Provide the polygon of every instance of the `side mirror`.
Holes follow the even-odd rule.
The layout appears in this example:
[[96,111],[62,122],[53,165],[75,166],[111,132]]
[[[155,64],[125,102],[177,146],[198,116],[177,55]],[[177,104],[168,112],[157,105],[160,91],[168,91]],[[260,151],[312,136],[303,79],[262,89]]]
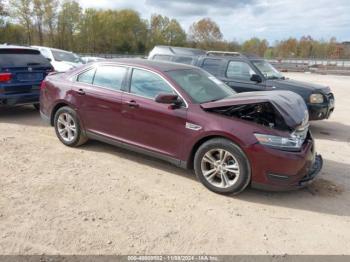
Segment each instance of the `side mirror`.
[[156,102],[166,104],[174,104],[178,102],[178,95],[174,94],[170,94],[160,93],[162,94],[158,94],[155,99]]
[[156,96],[155,101],[158,103],[164,104],[168,104],[169,105],[169,109],[174,109],[179,108],[182,104],[183,103],[181,99],[180,99],[178,95],[172,94],[160,94]]
[[260,83],[262,82],[262,79],[260,75],[254,74],[252,75],[250,80],[255,82]]

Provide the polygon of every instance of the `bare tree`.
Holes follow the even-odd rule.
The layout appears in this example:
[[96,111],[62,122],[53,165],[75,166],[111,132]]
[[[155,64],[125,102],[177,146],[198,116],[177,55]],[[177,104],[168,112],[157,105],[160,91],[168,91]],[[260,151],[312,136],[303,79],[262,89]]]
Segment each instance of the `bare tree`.
[[189,35],[190,40],[196,43],[199,47],[207,49],[208,48],[212,48],[215,44],[217,42],[221,41],[223,37],[223,36],[219,27],[217,23],[209,18],[204,18],[196,22],[194,22],[191,26],[189,32],[190,30],[190,37]]
[[55,31],[57,23],[58,11],[59,1],[57,0],[43,0],[44,4],[44,10],[45,10],[43,18],[44,18],[44,24],[47,29],[48,29],[49,39],[49,44],[50,46],[54,46],[54,39]]
[[62,4],[61,9],[58,15],[57,29],[57,33],[58,43],[59,48],[72,50],[74,47],[74,37],[77,31],[80,20],[82,16],[82,9],[78,2],[74,0],[65,0]]
[[33,0],[33,15],[35,18],[35,22],[38,34],[39,44],[42,45],[43,45],[44,40],[43,31],[43,24],[45,11],[44,8],[44,1],[42,0]]
[[0,0],[0,17],[3,16],[7,15],[6,14],[3,2],[4,1]]
[[28,44],[31,45],[32,43],[32,32],[33,24],[32,20],[33,12],[33,4],[32,0],[10,0],[11,11],[10,15],[16,20],[18,20],[21,25],[26,29],[27,39]]

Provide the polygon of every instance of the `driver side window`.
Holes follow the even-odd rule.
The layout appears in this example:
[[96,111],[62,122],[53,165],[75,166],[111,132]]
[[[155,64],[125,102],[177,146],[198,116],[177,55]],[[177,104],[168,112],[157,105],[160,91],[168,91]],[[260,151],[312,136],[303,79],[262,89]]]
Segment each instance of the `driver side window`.
[[239,61],[230,61],[227,69],[226,76],[231,79],[236,80],[250,81],[251,78],[255,73],[253,69],[247,63]]
[[174,94],[174,91],[162,78],[155,74],[151,72],[143,70],[138,69],[134,69],[132,75],[130,92],[134,94],[142,96],[147,98],[154,99],[158,94],[163,93]]

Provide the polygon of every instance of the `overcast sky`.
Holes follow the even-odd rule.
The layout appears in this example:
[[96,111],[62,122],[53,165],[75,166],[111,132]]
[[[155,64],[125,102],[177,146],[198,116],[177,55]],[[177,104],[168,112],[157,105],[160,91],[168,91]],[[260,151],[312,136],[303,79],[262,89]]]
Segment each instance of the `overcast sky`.
[[350,41],[350,0],[97,0],[91,1],[81,0],[80,2],[83,7],[106,8],[118,9],[123,8],[131,8],[138,11],[143,18],[148,18],[155,13],[166,15],[170,17],[175,18],[179,21],[186,31],[193,22],[205,17],[210,17],[218,23],[226,40],[233,40],[242,41],[255,36],[268,39],[271,44],[276,40],[284,39],[291,36],[299,38],[303,35],[310,35],[317,39],[328,39],[334,35],[340,41]]

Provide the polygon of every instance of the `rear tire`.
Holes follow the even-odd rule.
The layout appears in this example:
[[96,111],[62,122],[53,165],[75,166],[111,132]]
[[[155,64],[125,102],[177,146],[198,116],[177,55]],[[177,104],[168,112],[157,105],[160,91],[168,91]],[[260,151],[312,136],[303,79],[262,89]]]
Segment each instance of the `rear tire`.
[[238,194],[244,190],[249,184],[251,180],[251,176],[250,165],[248,160],[241,148],[231,141],[227,139],[220,138],[216,138],[207,141],[201,145],[195,154],[194,161],[194,167],[196,175],[203,185],[213,192],[221,194]]
[[62,143],[67,146],[73,147],[77,147],[83,144],[88,140],[81,127],[79,119],[76,113],[72,108],[66,106],[59,109],[56,113],[54,119],[54,125],[57,136]]

